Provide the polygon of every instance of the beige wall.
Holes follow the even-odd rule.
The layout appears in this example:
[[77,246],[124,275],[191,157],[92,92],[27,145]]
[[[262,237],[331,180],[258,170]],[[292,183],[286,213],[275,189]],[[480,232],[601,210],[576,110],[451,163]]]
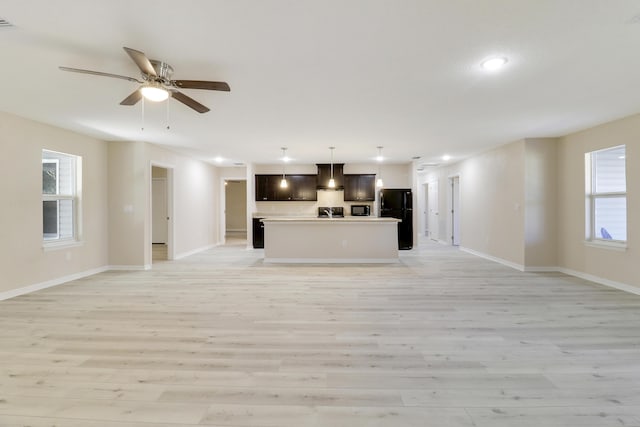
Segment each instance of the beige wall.
[[[5,159],[0,187],[0,193],[4,195],[6,202],[0,214],[0,293],[40,284],[106,267],[108,263],[107,179],[107,143],[88,137],[0,112],[0,149]],[[55,250],[44,251],[42,243],[42,176],[41,161],[43,148],[82,156],[82,194],[81,211],[82,245]]]
[[[615,282],[640,287],[640,253],[637,246],[640,241],[640,167],[640,114],[560,138],[558,150],[558,235],[557,243],[558,253],[558,265],[573,272],[589,275]],[[585,245],[585,186],[584,153],[623,144],[626,145],[627,200],[628,248],[623,251]]]
[[[553,268],[557,265],[556,254],[556,227],[557,139],[527,139],[508,144],[426,174],[419,180],[420,184],[437,181],[439,217],[438,231],[440,240],[449,244],[452,228],[450,211],[451,201],[450,178],[458,175],[460,179],[460,243],[462,248],[506,262],[518,268]],[[425,196],[421,194],[419,214],[424,216]]]
[[[105,142],[0,112],[1,150],[7,160],[3,176],[12,178],[0,180],[0,191],[8,196],[9,203],[0,212],[0,272],[0,298],[16,295],[30,289],[47,286],[113,267],[142,268],[151,264],[151,211],[150,200],[152,164],[173,168],[173,218],[174,254],[178,257],[212,246],[221,241],[219,229],[219,204],[218,173],[214,166],[153,145],[140,142]],[[44,251],[42,243],[41,158],[43,148],[82,156],[81,245]]]
[[[438,203],[439,207],[438,224],[439,240],[449,243],[451,234],[451,217],[450,213],[451,198],[449,177],[460,176],[460,246],[468,250],[503,260],[521,267],[525,262],[524,235],[525,180],[523,171],[525,170],[525,141],[517,141],[454,164],[442,167],[423,176],[419,184],[438,181]],[[422,205],[416,210],[418,215],[424,215],[424,197],[419,197]],[[421,184],[418,191],[423,191]]]
[[226,231],[247,231],[247,200],[246,181],[228,180],[225,189],[225,221]]
[[217,197],[218,191],[215,187],[217,176],[214,166],[184,156],[157,146],[141,142],[110,142],[109,147],[109,212],[110,228],[109,243],[110,263],[115,266],[143,267],[151,265],[151,233],[150,180],[152,164],[173,170],[172,192],[173,196],[173,211],[169,213],[173,223],[173,252],[176,258],[211,246],[219,242],[220,237],[217,231]]
[[557,266],[557,191],[558,173],[557,152],[558,140],[553,138],[539,139],[526,139],[525,144],[525,191],[524,202],[525,224],[524,242],[525,256],[524,264],[527,269],[531,269],[544,267],[548,269]]
[[[524,265],[524,194],[525,182],[523,172],[525,168],[525,141],[517,141],[462,162],[460,169],[460,214],[461,246],[520,265]],[[439,192],[442,204],[447,190]],[[440,180],[441,186],[447,180]]]
[[156,166],[152,167],[152,178],[167,178],[167,169],[162,167],[154,167]]
[[[479,254],[528,270],[545,270],[554,269],[615,286],[640,288],[640,254],[635,244],[640,240],[640,188],[636,183],[640,182],[640,114],[559,138],[529,139],[518,141],[421,175],[418,184],[422,192],[422,184],[438,181],[440,214],[439,232],[447,237],[451,229],[446,207],[449,202],[449,176],[460,175],[461,246]],[[586,152],[626,144],[627,156],[627,200],[628,246],[625,250],[600,247],[585,243],[585,181],[584,156]]]
[[141,267],[149,263],[145,263],[145,225],[147,214],[147,196],[145,192],[145,144],[141,142],[109,142],[108,147],[109,188],[108,192],[109,200],[108,208],[109,228],[109,263],[114,266],[136,266]]
[[[146,144],[146,167],[148,171],[150,161],[173,169],[174,231],[174,242],[175,254],[178,258],[212,246],[221,242],[223,237],[218,229],[220,207],[220,188],[215,184],[219,181],[217,168],[208,163],[196,160],[152,144]],[[147,194],[150,193],[150,180],[146,178]],[[147,261],[151,259],[151,252],[146,252]],[[150,220],[147,220],[147,232],[150,232]],[[150,245],[146,245],[147,251],[150,251]],[[149,199],[146,203],[150,210]],[[150,233],[148,238],[146,241],[150,243]]]

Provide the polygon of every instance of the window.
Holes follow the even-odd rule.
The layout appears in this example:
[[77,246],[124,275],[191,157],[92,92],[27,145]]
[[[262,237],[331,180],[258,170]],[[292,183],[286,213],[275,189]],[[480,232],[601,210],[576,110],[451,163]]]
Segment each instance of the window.
[[42,201],[43,223],[43,239],[45,244],[59,242],[73,241],[78,239],[77,215],[79,202],[78,193],[79,174],[81,158],[73,155],[43,150],[42,155]]
[[625,146],[623,145],[588,153],[585,156],[586,171],[587,219],[586,223],[587,229],[587,240],[597,242],[626,243],[627,238],[626,189],[626,153]]

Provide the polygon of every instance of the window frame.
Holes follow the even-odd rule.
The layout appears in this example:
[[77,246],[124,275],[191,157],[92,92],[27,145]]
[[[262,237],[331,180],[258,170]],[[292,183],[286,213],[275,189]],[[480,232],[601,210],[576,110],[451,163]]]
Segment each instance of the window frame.
[[[41,205],[42,213],[41,217],[44,218],[44,202],[49,201],[53,201],[57,202],[57,219],[58,223],[55,237],[45,238],[44,231],[44,224],[41,232],[43,248],[47,250],[63,247],[76,246],[81,245],[80,220],[80,206],[81,200],[80,196],[81,182],[81,165],[82,157],[77,155],[46,149],[42,149],[42,166],[46,163],[56,163],[56,194],[47,194],[42,191]],[[43,157],[48,153],[59,156],[68,156],[71,160],[70,173],[71,181],[71,193],[61,193],[60,188],[60,160],[53,158],[48,159]],[[67,237],[60,237],[60,201],[70,200],[72,207],[71,213],[72,217],[71,223],[72,231],[71,236]]]
[[[626,249],[628,240],[610,239],[599,237],[596,228],[596,201],[600,200],[616,198],[625,198],[625,206],[627,201],[626,168],[626,145],[623,144],[596,150],[585,153],[585,182],[586,186],[585,191],[585,209],[586,213],[585,218],[585,243],[591,246],[604,247],[615,249]],[[625,191],[596,191],[597,186],[596,183],[597,179],[596,162],[593,161],[593,156],[597,153],[616,149],[625,147]],[[625,221],[628,227],[628,219],[627,210],[625,207]]]

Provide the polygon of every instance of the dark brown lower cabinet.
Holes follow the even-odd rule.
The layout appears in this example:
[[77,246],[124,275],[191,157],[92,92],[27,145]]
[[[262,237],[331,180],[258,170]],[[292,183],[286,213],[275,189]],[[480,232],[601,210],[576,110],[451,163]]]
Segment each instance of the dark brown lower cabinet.
[[262,218],[253,218],[253,248],[264,248],[264,223],[261,222]]

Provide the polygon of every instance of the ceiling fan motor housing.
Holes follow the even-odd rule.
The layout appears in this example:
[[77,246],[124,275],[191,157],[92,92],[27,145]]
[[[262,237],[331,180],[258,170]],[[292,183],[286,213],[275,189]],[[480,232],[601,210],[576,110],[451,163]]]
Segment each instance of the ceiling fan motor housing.
[[154,60],[150,60],[151,63],[155,71],[156,71],[157,77],[151,76],[144,73],[143,72],[143,76],[148,80],[152,80],[161,81],[166,84],[169,84],[174,70],[172,66],[162,61]]

